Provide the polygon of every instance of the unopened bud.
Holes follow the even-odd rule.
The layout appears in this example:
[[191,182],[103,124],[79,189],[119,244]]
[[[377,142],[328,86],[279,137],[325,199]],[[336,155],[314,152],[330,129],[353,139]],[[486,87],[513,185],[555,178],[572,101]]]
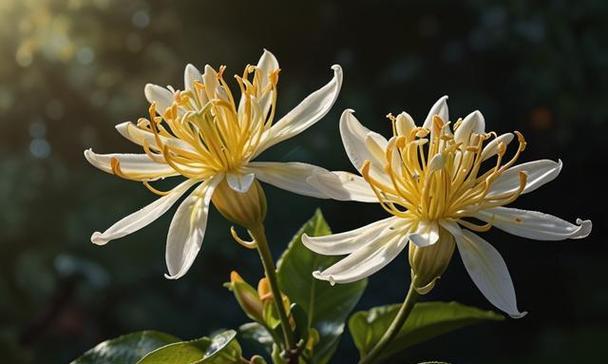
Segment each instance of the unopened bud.
[[265,277],[261,279],[260,279],[258,283],[257,291],[258,295],[263,302],[272,298],[272,294],[268,279]]
[[229,286],[236,298],[243,311],[247,314],[248,317],[258,322],[263,322],[263,303],[255,289],[245,281],[243,279],[236,271],[232,271],[231,273]]

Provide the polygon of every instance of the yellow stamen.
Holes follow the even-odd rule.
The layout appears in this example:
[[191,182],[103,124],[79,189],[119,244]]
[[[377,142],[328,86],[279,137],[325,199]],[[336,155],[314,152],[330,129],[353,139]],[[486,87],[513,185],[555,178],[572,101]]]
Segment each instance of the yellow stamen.
[[[515,191],[498,194],[489,194],[493,183],[509,168],[514,165],[527,144],[520,132],[515,132],[518,138],[519,145],[513,157],[506,164],[503,160],[507,148],[505,143],[498,144],[495,156],[497,162],[486,171],[482,171],[484,142],[497,137],[496,133],[470,134],[467,143],[456,143],[448,122],[435,115],[432,120],[431,130],[424,128],[415,128],[406,135],[399,136],[397,132],[396,119],[392,114],[388,114],[394,136],[388,143],[384,155],[383,171],[388,180],[373,174],[380,166],[372,166],[371,161],[366,161],[361,168],[361,174],[370,185],[384,209],[395,216],[437,221],[443,219],[455,221],[472,230],[484,231],[490,228],[490,224],[476,225],[461,218],[472,216],[479,210],[505,205],[514,201],[523,191],[527,182],[527,175],[521,172],[519,188]],[[461,125],[461,119],[454,124],[454,131]]]

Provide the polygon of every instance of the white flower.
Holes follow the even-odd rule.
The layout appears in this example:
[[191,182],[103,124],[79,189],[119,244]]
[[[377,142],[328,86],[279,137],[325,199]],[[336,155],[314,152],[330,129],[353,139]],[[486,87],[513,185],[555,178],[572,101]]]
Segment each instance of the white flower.
[[[422,127],[418,127],[406,112],[394,117],[390,114],[394,135],[389,140],[361,125],[350,110],[344,111],[340,123],[341,137],[350,160],[363,177],[344,172],[323,173],[309,177],[309,182],[335,199],[378,203],[393,216],[352,231],[321,237],[303,237],[304,244],[312,250],[325,255],[349,255],[333,266],[314,274],[316,278],[335,283],[347,283],[369,276],[389,263],[411,242],[409,256],[415,286],[420,293],[428,292],[445,269],[456,245],[471,278],[490,302],[513,317],[524,316],[517,307],[513,284],[504,261],[496,249],[474,232],[485,232],[493,226],[517,236],[540,240],[584,239],[590,232],[593,224],[588,220],[579,220],[574,224],[548,214],[505,207],[523,194],[531,192],[557,177],[562,167],[561,161],[541,160],[515,165],[516,161],[527,143],[519,132],[500,135],[485,132],[485,120],[479,111],[473,112],[450,127],[446,97],[442,97],[433,106]],[[506,146],[516,138],[518,146],[512,157],[506,158]]]
[[[97,168],[130,180],[141,181],[152,191],[162,196],[151,204],[119,221],[102,233],[96,231],[91,238],[93,243],[101,245],[135,232],[157,219],[194,186],[193,192],[179,205],[170,226],[166,245],[167,278],[177,279],[187,272],[201,247],[205,231],[210,201],[214,203],[223,214],[239,224],[259,223],[265,216],[265,198],[259,180],[302,195],[321,197],[326,196],[306,183],[306,178],[316,172],[328,173],[325,169],[304,163],[257,162],[253,160],[271,146],[299,134],[315,123],[327,113],[337,98],[342,82],[342,71],[339,65],[333,65],[334,76],[331,81],[310,95],[274,124],[279,66],[275,56],[265,50],[257,65],[246,67],[242,77],[235,76],[243,96],[236,102],[222,75],[226,68],[220,67],[219,72],[206,64],[203,75],[190,63],[185,69],[184,79],[185,89],[181,91],[149,84],[145,88],[145,96],[151,104],[149,119],[142,118],[135,124],[128,122],[118,124],[116,128],[124,137],[143,148],[143,154],[95,154],[89,149],[84,152],[86,159]],[[175,176],[183,176],[187,179],[168,192],[161,192],[151,186],[149,182]]]

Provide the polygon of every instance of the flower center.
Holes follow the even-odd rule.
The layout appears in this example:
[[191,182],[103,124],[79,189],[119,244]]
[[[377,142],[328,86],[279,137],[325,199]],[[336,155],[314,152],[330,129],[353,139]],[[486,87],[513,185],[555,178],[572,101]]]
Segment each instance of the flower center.
[[[152,104],[149,109],[149,119],[140,118],[136,127],[154,135],[153,143],[145,142],[142,148],[153,161],[170,165],[176,172],[188,178],[204,180],[220,172],[237,171],[252,158],[255,157],[263,138],[264,132],[270,128],[274,116],[276,104],[276,87],[278,80],[278,69],[268,74],[259,70],[254,66],[247,66],[242,77],[235,75],[242,94],[239,104],[236,103],[232,93],[223,78],[224,65],[217,74],[213,70],[213,77],[205,79],[205,83],[194,81],[192,89],[184,91],[173,91],[174,99],[172,105],[164,110],[156,110],[156,104]],[[249,80],[250,73],[254,73],[253,81]]]
[[[444,218],[459,219],[470,216],[479,210],[508,204],[518,198],[526,184],[526,173],[519,173],[519,188],[503,193],[492,191],[492,185],[504,172],[514,164],[527,144],[520,132],[516,132],[519,146],[512,158],[505,162],[506,144],[503,138],[497,138],[495,133],[458,132],[458,128],[463,127],[463,120],[457,120],[452,133],[451,126],[436,115],[433,119],[431,129],[419,127],[412,127],[407,130],[399,130],[396,118],[389,114],[388,118],[392,121],[394,135],[389,141],[384,152],[382,169],[367,160],[362,169],[362,175],[371,186],[384,208],[392,215],[423,220],[436,220]],[[497,161],[484,172],[481,171],[483,162],[495,156]],[[471,225],[475,230],[489,228],[489,226],[478,226],[466,221],[459,221],[467,226]],[[484,142],[493,138],[484,148]]]

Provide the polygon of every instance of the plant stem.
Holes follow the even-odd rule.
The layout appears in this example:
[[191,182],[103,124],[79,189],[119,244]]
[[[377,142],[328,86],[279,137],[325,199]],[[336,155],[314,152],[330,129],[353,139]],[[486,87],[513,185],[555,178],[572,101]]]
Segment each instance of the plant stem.
[[375,362],[385,348],[397,335],[405,323],[415,304],[419,296],[414,287],[413,282],[410,286],[404,301],[395,317],[387,330],[379,341],[369,353],[359,361],[359,364],[369,364]]
[[297,349],[289,322],[289,318],[283,304],[282,295],[278,283],[275,266],[268,244],[264,226],[261,224],[249,229],[249,230],[256,242],[258,251],[264,268],[265,274],[268,280],[271,289],[275,304],[280,320],[286,348],[285,348],[289,358],[289,363],[297,363],[298,360]]

